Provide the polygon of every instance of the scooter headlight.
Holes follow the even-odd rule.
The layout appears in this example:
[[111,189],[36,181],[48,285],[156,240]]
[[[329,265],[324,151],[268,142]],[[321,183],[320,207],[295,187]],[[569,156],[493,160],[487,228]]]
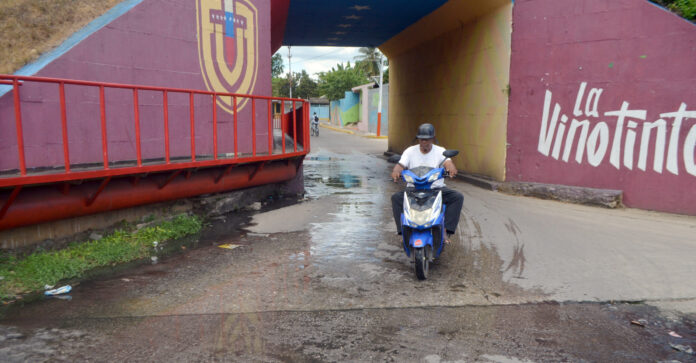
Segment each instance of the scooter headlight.
[[414,224],[417,226],[425,226],[431,222],[437,216],[434,216],[434,207],[426,210],[421,211],[417,211],[411,210],[409,214],[410,214],[409,219]]

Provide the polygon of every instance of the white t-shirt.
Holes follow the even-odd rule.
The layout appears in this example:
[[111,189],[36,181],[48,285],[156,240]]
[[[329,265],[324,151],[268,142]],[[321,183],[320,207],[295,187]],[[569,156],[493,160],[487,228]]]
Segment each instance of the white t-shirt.
[[[446,149],[437,145],[432,145],[431,151],[424,155],[420,150],[419,145],[414,145],[407,148],[403,153],[399,161],[401,165],[408,169],[410,169],[421,166],[425,166],[433,168],[439,167],[443,161],[447,159],[443,154]],[[430,188],[441,188],[445,186],[444,179],[439,179],[432,184]],[[414,187],[410,182],[407,187]]]

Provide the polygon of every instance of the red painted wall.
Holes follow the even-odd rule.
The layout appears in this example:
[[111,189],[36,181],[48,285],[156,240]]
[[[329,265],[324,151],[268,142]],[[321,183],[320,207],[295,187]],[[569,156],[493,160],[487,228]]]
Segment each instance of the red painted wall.
[[[213,26],[200,26],[197,19],[197,6],[204,3],[222,10],[225,0],[146,0],[94,33],[41,70],[36,76],[157,86],[245,93],[271,96],[270,65],[270,43],[271,39],[270,0],[233,0],[237,10],[241,5],[255,7],[258,24],[245,30],[237,28],[237,38],[245,31],[257,37],[256,44],[246,43],[244,47],[256,47],[254,60],[245,59],[254,73],[253,87],[245,89],[239,85],[248,72],[242,71],[239,79],[225,79],[225,87],[213,89],[205,79],[210,76],[203,65],[206,57],[214,56],[201,50],[199,40],[203,37],[212,37]],[[63,156],[58,89],[56,85],[42,86],[27,84],[21,87],[24,140],[28,168],[63,165]],[[72,164],[99,163],[102,157],[98,89],[66,86],[70,158]],[[106,90],[106,109],[109,161],[135,160],[133,95],[129,90]],[[164,157],[164,130],[162,96],[160,92],[142,91],[140,95],[140,116],[144,159]],[[188,94],[170,94],[168,110],[172,157],[190,155],[190,127]],[[0,171],[19,168],[11,91],[0,99]],[[212,97],[196,96],[196,154],[212,154]],[[219,106],[218,111],[219,153],[233,153],[232,113]],[[238,114],[239,152],[251,152],[251,106],[247,103]],[[258,152],[265,152],[267,145],[267,108],[264,102],[256,107]],[[231,50],[234,41],[227,39],[224,44],[227,64],[212,61],[218,71],[215,76],[223,78],[219,70],[223,67],[233,68],[240,65],[227,56],[244,50]],[[218,13],[211,12],[202,15],[207,20]],[[214,31],[223,32],[222,22]]]
[[506,175],[507,181],[526,181],[624,190],[624,204],[632,207],[696,215],[696,149],[696,26],[644,0],[517,0],[514,4],[508,128],[508,145]]

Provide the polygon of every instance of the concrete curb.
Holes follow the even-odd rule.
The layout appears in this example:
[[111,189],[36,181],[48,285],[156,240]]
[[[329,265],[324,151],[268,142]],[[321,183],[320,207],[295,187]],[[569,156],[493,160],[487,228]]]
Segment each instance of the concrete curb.
[[321,127],[333,130],[334,131],[355,135],[367,138],[380,139],[386,139],[389,137],[385,136],[378,136],[371,134],[364,134],[356,133],[355,131],[337,127],[325,124],[320,124]]
[[[601,189],[562,185],[527,182],[502,182],[494,180],[484,176],[459,172],[457,178],[471,184],[487,190],[500,192],[512,195],[526,196],[592,206],[598,206],[606,208],[618,208],[623,207],[622,200],[623,193],[621,190]],[[388,151],[383,154],[388,158],[396,153]]]
[[497,190],[508,194],[517,195],[530,196],[544,199],[548,199],[579,204],[604,207],[605,208],[618,208],[623,206],[622,201],[622,196],[623,192],[621,190],[601,189],[582,187],[550,184],[526,182],[505,182],[498,185]]
[[354,135],[355,133],[354,131],[336,127],[320,123],[320,125],[318,126],[325,128],[330,129],[334,131],[341,132]]

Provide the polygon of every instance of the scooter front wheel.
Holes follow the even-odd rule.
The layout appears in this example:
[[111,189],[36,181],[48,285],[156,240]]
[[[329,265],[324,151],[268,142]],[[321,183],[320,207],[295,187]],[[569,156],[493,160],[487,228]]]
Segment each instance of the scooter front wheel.
[[424,248],[418,248],[414,250],[415,270],[416,275],[419,280],[423,280],[427,279],[428,272],[429,268],[429,261],[426,255]]

